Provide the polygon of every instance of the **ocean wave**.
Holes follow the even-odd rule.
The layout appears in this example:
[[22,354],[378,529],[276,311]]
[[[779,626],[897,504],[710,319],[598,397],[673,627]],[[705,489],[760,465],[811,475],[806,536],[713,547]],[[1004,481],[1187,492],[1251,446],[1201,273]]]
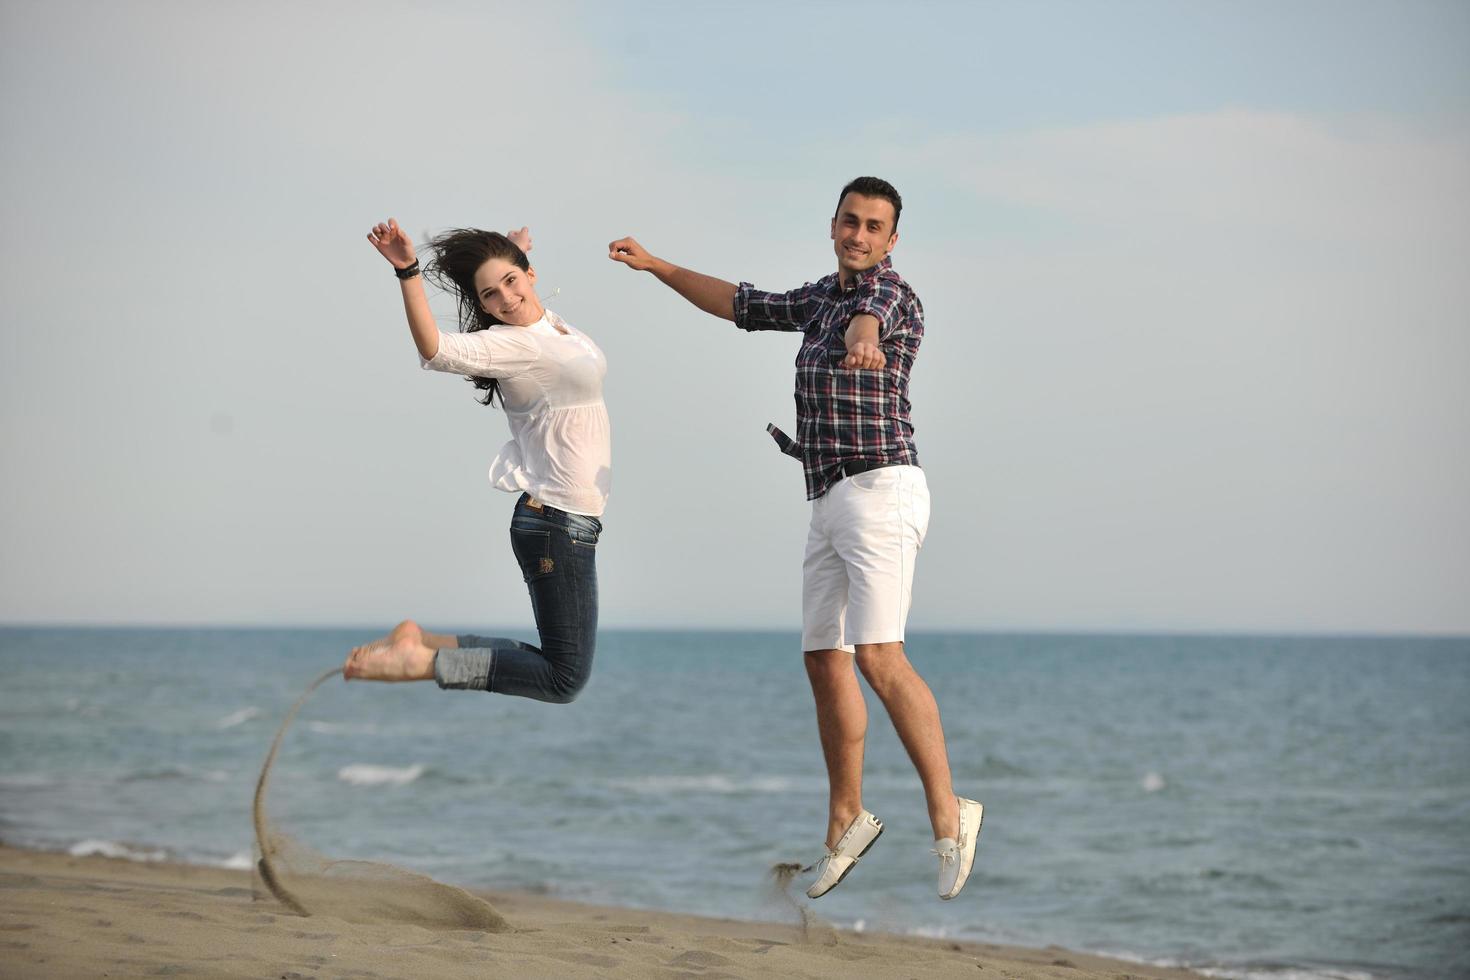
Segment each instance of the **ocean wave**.
[[261,715],[260,709],[252,706],[248,706],[232,713],[219,720],[216,724],[216,728],[222,730],[231,728],[245,723]]
[[1281,882],[1265,874],[1217,868],[1204,868],[1199,871],[1199,878],[1212,881],[1222,881],[1235,885],[1272,891],[1281,891],[1284,887]]
[[143,862],[167,861],[169,856],[166,851],[155,849],[146,849],[136,846],[130,846],[119,842],[101,839],[89,839],[78,842],[67,849],[67,853],[75,857],[100,856]]
[[792,777],[772,776],[741,778],[720,774],[699,775],[656,775],[614,780],[610,783],[613,787],[637,793],[654,794],[689,793],[739,794],[744,793],[778,793],[787,792],[798,786],[801,781]]
[[368,723],[345,723],[321,721],[317,720],[304,723],[306,730],[316,734],[333,735],[353,735],[374,734],[378,730],[376,725]]
[[254,860],[252,854],[247,851],[240,851],[221,861],[217,862],[218,866],[226,869],[237,870],[251,870],[254,866]]
[[1024,778],[1034,775],[1030,770],[1012,763],[992,753],[986,753],[981,759],[978,767],[960,766],[960,778],[978,780],[1010,778],[1015,777]]
[[9,789],[42,789],[55,787],[63,785],[65,780],[55,775],[42,773],[26,773],[24,774],[10,774],[0,775],[0,788]]
[[1222,896],[1228,892],[1243,891],[1259,893],[1282,893],[1288,891],[1282,881],[1260,872],[1234,870],[1207,866],[1191,870],[1169,870],[1156,873],[1129,876],[1130,887],[1145,895],[1171,897],[1202,895]]
[[119,781],[126,783],[146,781],[198,781],[216,783],[229,781],[230,774],[222,770],[196,770],[180,766],[141,770],[120,775]]
[[352,764],[338,770],[338,779],[349,784],[361,786],[390,785],[404,785],[414,782],[427,771],[425,765],[419,764],[399,768],[368,764]]
[[1365,971],[1352,969],[1318,968],[1289,966],[1251,967],[1194,967],[1196,972],[1223,980],[1377,980],[1376,975]]
[[1380,980],[1379,975],[1361,969],[1275,965],[1206,966],[1192,960],[1169,957],[1145,957],[1130,952],[1111,949],[1093,950],[1096,955],[1163,968],[1190,970],[1201,975],[1222,980]]
[[73,697],[66,699],[63,703],[64,710],[70,713],[76,713],[88,718],[96,718],[102,716],[102,708],[97,705],[86,703],[78,698]]
[[1329,836],[1313,839],[1309,843],[1318,847],[1333,848],[1361,849],[1364,845],[1360,839],[1354,837],[1340,836],[1333,837]]

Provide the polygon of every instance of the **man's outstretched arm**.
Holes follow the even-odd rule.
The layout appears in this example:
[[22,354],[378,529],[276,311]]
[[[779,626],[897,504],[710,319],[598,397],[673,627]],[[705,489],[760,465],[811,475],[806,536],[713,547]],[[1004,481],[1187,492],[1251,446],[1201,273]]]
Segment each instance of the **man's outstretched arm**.
[[877,317],[869,313],[859,313],[851,319],[844,335],[847,354],[840,366],[844,368],[881,370],[886,364],[886,359],[879,346],[880,340],[880,322]]
[[652,255],[630,236],[612,242],[609,246],[609,258],[622,263],[637,271],[648,271],[702,311],[733,322],[735,318],[734,305],[737,289],[735,284],[683,268]]

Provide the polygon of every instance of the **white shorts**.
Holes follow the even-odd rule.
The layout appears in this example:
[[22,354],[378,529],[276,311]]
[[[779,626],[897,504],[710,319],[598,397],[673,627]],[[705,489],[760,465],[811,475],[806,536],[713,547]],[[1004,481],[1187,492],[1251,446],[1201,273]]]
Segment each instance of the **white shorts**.
[[812,504],[812,514],[803,570],[803,651],[842,649],[852,653],[856,645],[903,641],[910,606],[915,562],[927,529],[931,504],[924,473],[918,466],[886,466],[841,479]]

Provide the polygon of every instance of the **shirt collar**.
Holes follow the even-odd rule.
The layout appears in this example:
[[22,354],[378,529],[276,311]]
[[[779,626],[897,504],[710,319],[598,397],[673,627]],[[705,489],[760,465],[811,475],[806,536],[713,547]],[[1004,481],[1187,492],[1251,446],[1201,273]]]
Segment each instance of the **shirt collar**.
[[857,288],[865,284],[883,272],[891,269],[891,256],[885,256],[879,263],[869,269],[855,275],[848,286],[843,288],[840,273],[834,274],[833,287],[833,292],[839,295]]

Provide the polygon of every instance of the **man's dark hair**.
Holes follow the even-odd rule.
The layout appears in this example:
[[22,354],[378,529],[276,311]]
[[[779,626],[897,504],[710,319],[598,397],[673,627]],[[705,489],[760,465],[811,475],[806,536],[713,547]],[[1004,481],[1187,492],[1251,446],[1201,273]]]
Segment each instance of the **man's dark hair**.
[[835,219],[840,211],[841,203],[850,192],[865,196],[887,199],[894,209],[894,224],[893,231],[896,232],[900,213],[902,208],[902,200],[896,188],[886,181],[876,177],[862,176],[852,180],[842,189],[834,216]]

